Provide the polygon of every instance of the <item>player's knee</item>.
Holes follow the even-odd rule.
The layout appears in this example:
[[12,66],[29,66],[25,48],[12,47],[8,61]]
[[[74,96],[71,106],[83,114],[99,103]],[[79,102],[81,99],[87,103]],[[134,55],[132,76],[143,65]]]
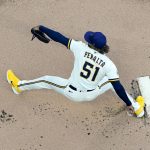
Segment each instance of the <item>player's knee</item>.
[[50,77],[51,76],[45,75],[43,78],[46,80],[48,80]]

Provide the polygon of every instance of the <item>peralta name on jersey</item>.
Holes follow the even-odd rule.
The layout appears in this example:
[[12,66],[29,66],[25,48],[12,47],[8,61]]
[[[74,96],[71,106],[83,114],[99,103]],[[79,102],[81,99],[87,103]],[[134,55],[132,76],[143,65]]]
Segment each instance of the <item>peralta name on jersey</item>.
[[105,62],[98,57],[92,54],[93,53],[86,52],[85,53],[84,57],[88,58],[92,60],[96,63],[102,67],[104,67],[105,63]]

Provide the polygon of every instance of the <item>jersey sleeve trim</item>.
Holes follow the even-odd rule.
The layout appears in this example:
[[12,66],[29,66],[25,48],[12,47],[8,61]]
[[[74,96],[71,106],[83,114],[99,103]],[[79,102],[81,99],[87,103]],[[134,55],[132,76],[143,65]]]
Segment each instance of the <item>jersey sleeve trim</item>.
[[110,82],[118,81],[119,79],[120,78],[115,78],[113,79],[109,79],[109,83]]
[[72,39],[69,39],[68,46],[67,45],[68,49],[70,49],[70,47]]
[[108,83],[115,82],[115,81],[119,81],[119,78],[113,78],[115,79],[110,79],[102,84],[103,85],[98,86],[99,88],[99,89]]

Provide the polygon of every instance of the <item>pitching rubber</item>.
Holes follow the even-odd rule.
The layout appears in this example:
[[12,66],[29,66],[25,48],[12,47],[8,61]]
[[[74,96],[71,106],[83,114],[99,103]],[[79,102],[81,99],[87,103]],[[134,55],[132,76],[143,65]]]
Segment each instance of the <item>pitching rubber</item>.
[[149,118],[150,116],[150,76],[143,76],[145,77],[141,77],[137,78],[137,79],[141,93],[142,97],[143,96],[146,106],[146,111]]

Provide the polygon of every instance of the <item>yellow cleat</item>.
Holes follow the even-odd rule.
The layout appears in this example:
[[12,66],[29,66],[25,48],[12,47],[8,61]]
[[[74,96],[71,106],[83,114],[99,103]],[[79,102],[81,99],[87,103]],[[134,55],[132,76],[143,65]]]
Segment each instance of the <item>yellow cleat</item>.
[[137,101],[140,107],[138,107],[140,108],[136,110],[135,113],[137,117],[143,117],[144,115],[144,104],[145,106],[144,102],[144,98],[142,96],[138,96],[136,99],[136,103]]
[[20,94],[21,92],[20,88],[18,86],[20,79],[17,77],[15,75],[12,70],[8,70],[7,73],[7,80],[10,85],[11,85],[12,89],[15,94]]

